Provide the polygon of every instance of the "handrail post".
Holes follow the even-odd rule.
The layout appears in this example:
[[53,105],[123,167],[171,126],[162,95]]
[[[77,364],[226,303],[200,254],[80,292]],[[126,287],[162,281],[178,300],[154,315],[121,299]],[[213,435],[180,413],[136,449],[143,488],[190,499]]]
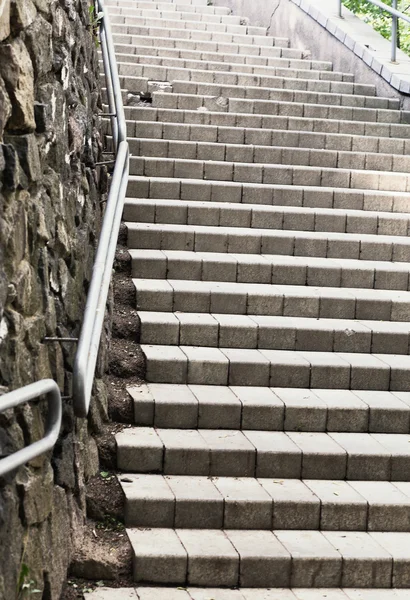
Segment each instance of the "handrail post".
[[342,13],[342,0],[338,0],[338,14],[339,18],[343,18]]
[[[398,18],[396,15],[392,15],[392,23],[391,40],[392,44],[391,53],[391,62],[395,63],[397,55],[398,35]],[[397,10],[397,0],[392,0],[392,8]]]

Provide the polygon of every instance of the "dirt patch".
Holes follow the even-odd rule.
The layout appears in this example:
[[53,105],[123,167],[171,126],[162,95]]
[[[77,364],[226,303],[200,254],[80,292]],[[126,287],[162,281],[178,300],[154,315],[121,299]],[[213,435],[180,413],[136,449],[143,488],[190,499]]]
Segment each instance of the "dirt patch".
[[96,521],[104,521],[108,519],[113,519],[122,524],[124,520],[124,495],[122,489],[114,472],[106,471],[101,471],[98,475],[92,478],[87,482],[86,493],[87,516]]

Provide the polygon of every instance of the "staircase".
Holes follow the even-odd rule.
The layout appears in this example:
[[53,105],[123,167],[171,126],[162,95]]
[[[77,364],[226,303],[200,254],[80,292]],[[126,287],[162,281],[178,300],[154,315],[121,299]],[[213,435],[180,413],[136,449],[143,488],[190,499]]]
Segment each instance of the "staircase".
[[140,341],[146,360],[146,385],[130,389],[135,409],[135,426],[117,434],[119,478],[126,498],[125,521],[132,546],[135,589],[99,590],[89,598],[149,600],[409,600],[410,589],[410,236],[410,113],[401,110],[398,99],[377,97],[374,86],[357,83],[353,75],[333,71],[330,63],[312,60],[306,52],[290,48],[288,39],[268,37],[267,31],[202,0],[108,0],[126,109],[132,159],[125,213],[140,325]]

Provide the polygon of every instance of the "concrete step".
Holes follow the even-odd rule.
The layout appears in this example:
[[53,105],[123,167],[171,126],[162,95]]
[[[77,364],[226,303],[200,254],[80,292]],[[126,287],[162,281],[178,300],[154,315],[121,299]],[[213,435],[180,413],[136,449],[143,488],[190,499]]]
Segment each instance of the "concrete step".
[[[245,144],[228,144],[215,141],[204,141],[136,137],[129,138],[130,150],[133,156],[169,158],[180,158],[194,160],[205,160],[247,163],[272,164],[290,166],[303,166],[344,169],[407,173],[410,171],[410,155],[406,155],[314,149],[293,147],[283,147],[275,145]],[[190,135],[190,130],[199,137],[207,135],[212,139],[217,136],[217,128],[205,130],[203,126],[191,127],[182,127],[182,135]],[[149,123],[145,126],[141,121],[142,127],[136,123],[137,131],[141,129],[146,131],[155,130],[156,123]],[[175,129],[165,128],[172,136]],[[159,123],[158,134],[165,129]],[[108,140],[111,148],[111,136]]]
[[[227,67],[236,66],[228,63],[212,63],[218,67],[223,65],[226,69],[216,68],[211,70],[209,64],[206,69],[201,61],[193,61],[194,67],[184,65],[190,61],[183,59],[164,59],[157,57],[134,56],[139,61],[132,61],[133,55],[118,55],[119,62],[118,66],[120,75],[130,77],[130,81],[122,80],[122,87],[136,88],[132,78],[146,77],[150,79],[169,82],[173,83],[174,92],[191,93],[200,93],[220,95],[228,94],[232,97],[243,97],[273,99],[275,90],[297,90],[306,94],[319,93],[326,103],[362,106],[374,108],[398,108],[397,103],[387,98],[376,97],[371,93],[367,95],[367,88],[353,83],[297,77],[286,77],[286,73],[280,76],[263,74],[247,73],[238,65],[233,69],[227,70]],[[165,64],[155,64],[154,59]],[[300,76],[305,73],[299,70]],[[225,89],[220,86],[230,86]],[[309,98],[316,98],[311,94]],[[250,69],[257,70],[256,66]],[[202,84],[208,84],[205,88]],[[370,87],[370,93],[374,90]],[[185,81],[188,85],[184,86]],[[194,86],[195,81],[198,85]]]
[[[224,203],[163,199],[135,199],[127,198],[125,202],[123,220],[148,223],[178,224],[212,226],[225,226],[283,230],[316,231],[328,231],[344,233],[362,233],[375,235],[408,236],[410,228],[410,215],[405,213],[394,214],[389,212],[363,211],[359,210],[257,205],[238,203]],[[147,155],[146,151],[140,154]]]
[[161,177],[129,176],[127,195],[134,198],[168,199],[175,200],[179,199],[202,202],[211,202],[239,203],[261,205],[289,206],[310,208],[347,209],[365,211],[375,211],[398,213],[409,213],[408,192],[399,192],[317,186],[289,185],[265,184],[208,180],[197,180],[174,177]]
[[409,483],[371,482],[367,481],[349,482],[337,480],[309,480],[303,481],[292,479],[281,480],[219,477],[210,478],[200,477],[125,474],[118,477],[125,496],[125,527],[184,529],[265,530],[375,531],[410,532],[410,492]]
[[[209,274],[209,279],[204,281],[171,279],[134,279],[136,290],[136,307],[140,310],[147,310],[163,312],[209,313],[247,315],[245,314],[315,318],[358,319],[388,321],[405,321],[409,319],[410,305],[408,292],[401,292],[388,290],[321,287],[311,287],[304,285],[290,285],[286,280],[284,285],[250,283],[218,282],[218,269],[227,271],[236,263],[219,261],[219,256],[214,257],[210,256],[211,260],[203,265],[204,273]],[[170,259],[175,269],[181,264],[175,253]],[[180,274],[176,270],[174,278]],[[252,264],[248,259],[247,265]]]
[[[268,431],[283,431],[368,433],[409,433],[410,413],[410,394],[405,392],[342,390],[314,390],[292,388],[234,387],[194,385],[146,384],[127,388],[133,402],[135,424],[139,426],[177,429],[222,429]],[[305,528],[299,522],[296,528]],[[282,528],[277,522],[275,527]]]
[[[197,7],[201,10],[206,10],[208,7],[207,0],[161,0],[161,4],[162,3],[170,5],[174,5],[184,7],[185,11],[187,6]],[[134,8],[136,4],[135,0],[106,0],[106,7],[119,6],[126,9],[130,8]],[[152,0],[149,2],[153,8],[157,3],[155,0]]]
[[135,249],[178,250],[201,252],[215,252],[232,254],[258,254],[334,258],[403,262],[410,262],[410,238],[397,236],[393,237],[381,235],[282,230],[253,229],[237,227],[216,227],[208,226],[138,223],[126,222],[129,246]]
[[[132,27],[120,26],[113,24],[113,44],[143,44],[143,39],[149,38],[153,42],[144,44],[164,47],[179,48],[187,50],[200,50],[208,52],[226,52],[232,54],[237,54],[270,57],[277,57],[278,53],[275,46],[275,39],[263,36],[257,36],[234,34],[205,32],[186,29],[171,30],[159,27],[139,26]],[[286,41],[282,43],[278,37],[279,45],[282,49],[280,56],[297,59],[303,58],[303,51],[287,47]],[[127,33],[121,33],[122,28],[127,28]]]
[[133,427],[116,434],[118,468],[124,472],[213,477],[249,477],[283,479],[310,479],[362,481],[410,481],[409,457],[410,453],[410,436],[406,434],[390,434],[301,432],[219,430],[166,429],[143,427]]
[[308,531],[218,530],[202,530],[200,537],[196,529],[154,529],[150,530],[128,529],[127,532],[133,548],[134,578],[135,582],[148,582],[186,585],[239,586],[279,588],[294,587],[321,588],[335,586],[370,588],[381,587],[388,588],[396,583],[406,584],[405,566],[409,552],[410,533],[327,532]]
[[[180,156],[176,157],[166,158],[159,156],[130,157],[130,175],[149,177],[180,178],[194,180],[210,180],[222,182],[254,183],[259,184],[333,188],[343,189],[410,192],[410,175],[405,172],[395,172],[346,168],[316,167],[301,165],[291,165],[261,162],[249,163],[240,160],[236,161],[233,153],[229,156],[230,160],[215,160],[211,161],[206,153],[203,159],[194,158],[197,154],[197,144],[190,145],[183,142],[172,144],[169,151],[169,145],[159,143],[154,149],[161,146],[163,153],[167,151]],[[260,154],[259,161],[264,158]]]
[[[116,33],[128,33],[133,34],[134,27],[170,28],[176,33],[181,29],[186,30],[199,31],[213,33],[222,33],[231,34],[232,37],[221,38],[221,41],[235,41],[236,36],[241,36],[239,41],[248,42],[243,36],[252,36],[252,41],[264,44],[266,40],[259,40],[261,36],[269,39],[270,43],[266,42],[266,45],[284,45],[284,47],[289,47],[289,38],[275,38],[267,36],[267,29],[263,27],[253,27],[249,25],[242,25],[239,23],[229,23],[210,21],[203,19],[194,19],[198,14],[192,13],[191,19],[187,18],[181,13],[168,13],[164,16],[161,14],[148,15],[143,13],[140,15],[112,16],[110,20]],[[212,35],[209,39],[213,39]]]
[[[355,168],[373,168],[379,160],[383,161],[383,170],[407,170],[407,160],[400,164],[401,156],[410,156],[410,144],[408,140],[341,134],[326,134],[314,132],[306,132],[302,133],[291,131],[237,127],[220,127],[212,125],[179,124],[137,120],[129,123],[130,127],[129,144],[134,155],[139,152],[138,140],[143,139],[162,139],[172,141],[184,141],[226,144],[234,144],[239,146],[260,145],[269,148],[282,149],[282,154],[276,157],[280,165],[285,161],[296,161],[313,166],[320,160],[325,164],[331,160],[336,161],[328,166],[350,166],[349,159],[353,157]],[[131,131],[135,132],[136,137],[132,136]],[[382,158],[377,158],[380,153]]]
[[[139,62],[139,55],[144,63],[148,57],[162,60],[165,66],[172,66],[174,60],[181,60],[187,67],[203,70],[238,70],[242,72],[268,76],[279,76],[339,82],[354,84],[354,75],[331,70],[331,63],[320,61],[312,61],[306,58],[302,59],[296,59],[282,56],[282,51],[287,52],[287,48],[275,47],[271,52],[276,51],[275,56],[259,56],[225,52],[221,53],[175,47],[155,46],[145,38],[141,38],[138,44],[114,44],[118,58],[127,55],[127,62]],[[360,84],[355,84],[365,93],[370,87],[366,85],[360,88]],[[166,43],[165,38],[161,40],[161,45]],[[182,66],[179,62],[175,66]]]
[[111,23],[124,23],[135,24],[133,19],[140,18],[152,18],[162,20],[181,20],[189,22],[214,24],[216,32],[220,24],[224,24],[234,26],[247,26],[254,31],[255,34],[266,34],[266,28],[250,26],[248,20],[232,14],[210,13],[195,11],[187,11],[182,7],[175,5],[156,3],[156,9],[145,3],[141,2],[137,2],[135,8],[124,9],[120,7],[110,7],[109,11]]
[[193,346],[211,348],[231,348],[325,352],[360,353],[409,355],[410,325],[403,322],[381,322],[372,320],[326,319],[318,319],[302,317],[259,315],[237,315],[212,313],[184,313],[139,311],[138,315],[140,323],[139,334],[140,343],[146,345],[159,344],[171,346]]
[[[408,125],[410,118],[410,111],[341,106],[311,103],[302,101],[258,100],[224,97],[224,102],[217,104],[214,95],[154,92],[152,104],[153,108],[160,108],[194,110],[204,108],[215,111],[231,113],[278,116],[290,116],[302,118],[340,120]],[[303,94],[303,92],[295,92],[295,94]]]
[[315,352],[301,351],[269,350],[153,345],[143,345],[142,349],[146,360],[146,380],[152,383],[166,383],[212,385],[229,385],[287,387],[321,389],[356,389],[405,392],[410,390],[410,357],[406,355]]
[[157,588],[145,586],[138,588],[113,588],[99,587],[93,592],[84,593],[84,597],[88,600],[209,600],[210,596],[214,600],[352,600],[408,600],[408,590],[404,589],[343,589],[338,588],[306,589],[299,588],[289,589],[260,589],[244,588],[238,589],[216,588],[181,588],[161,587]]
[[106,6],[110,15],[117,14],[128,14],[133,15],[135,12],[140,10],[152,12],[160,11],[173,12],[182,12],[188,15],[194,13],[199,15],[218,16],[228,16],[233,19],[241,20],[241,17],[236,17],[232,14],[230,9],[226,7],[219,7],[211,5],[197,5],[169,2],[166,0],[157,1],[145,0],[135,0],[131,2],[124,3],[108,1]]
[[[259,82],[263,87],[278,87],[328,93],[337,93],[361,95],[375,98],[375,86],[344,81],[342,73],[339,80],[328,79],[329,75],[335,75],[335,73],[326,71],[315,71],[304,69],[293,69],[277,66],[268,67],[228,61],[225,55],[225,62],[200,59],[201,53],[196,58],[195,53],[189,53],[190,58],[180,58],[181,51],[168,49],[165,57],[158,48],[156,54],[143,46],[137,48],[138,54],[131,53],[126,45],[119,45],[117,55],[118,66],[120,74],[136,75],[135,66],[150,65],[158,67],[176,69],[181,75],[178,79],[199,80],[215,83],[221,81],[220,77],[225,76],[229,82],[256,86]],[[234,60],[236,55],[231,55]],[[283,61],[287,59],[279,59]]]

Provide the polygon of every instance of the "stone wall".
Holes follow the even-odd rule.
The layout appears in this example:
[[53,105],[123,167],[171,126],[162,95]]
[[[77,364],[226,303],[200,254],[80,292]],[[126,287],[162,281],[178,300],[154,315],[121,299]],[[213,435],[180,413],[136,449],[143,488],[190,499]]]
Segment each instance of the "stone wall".
[[[74,418],[70,399],[72,367],[75,345],[67,343],[44,343],[46,336],[78,336],[93,261],[106,178],[96,165],[101,151],[99,128],[100,96],[95,32],[90,24],[89,0],[0,0],[0,387],[4,392],[46,377],[55,378],[64,396],[62,433],[52,455],[41,457],[0,482],[0,599],[24,598],[18,586],[42,590],[32,597],[48,600],[59,598],[74,546],[80,537],[85,515],[84,483],[98,470],[98,453],[93,434],[98,433],[106,416],[105,389],[100,379],[96,386],[96,398],[89,421]],[[40,402],[0,415],[0,454],[5,454],[41,437],[46,407]]]

